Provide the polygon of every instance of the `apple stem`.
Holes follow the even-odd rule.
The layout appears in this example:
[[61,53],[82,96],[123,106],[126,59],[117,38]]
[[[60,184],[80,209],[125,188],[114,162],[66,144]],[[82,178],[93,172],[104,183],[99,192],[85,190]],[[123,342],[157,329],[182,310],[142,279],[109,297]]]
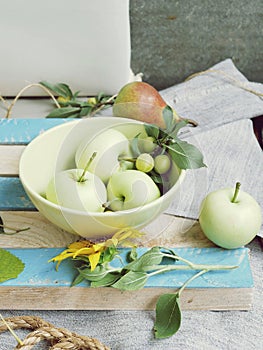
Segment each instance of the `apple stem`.
[[110,201],[108,201],[102,204],[102,207],[105,208],[105,209],[113,212],[114,210],[113,211],[110,207],[110,205],[115,201],[119,199],[114,199]]
[[81,175],[78,180],[78,182],[83,182],[85,181],[84,178],[89,166],[90,166],[91,163],[94,159],[97,154],[97,152],[93,152],[92,156],[89,159]]
[[232,203],[236,203],[238,194],[240,190],[241,183],[239,182],[236,183],[235,191],[233,197],[231,201]]

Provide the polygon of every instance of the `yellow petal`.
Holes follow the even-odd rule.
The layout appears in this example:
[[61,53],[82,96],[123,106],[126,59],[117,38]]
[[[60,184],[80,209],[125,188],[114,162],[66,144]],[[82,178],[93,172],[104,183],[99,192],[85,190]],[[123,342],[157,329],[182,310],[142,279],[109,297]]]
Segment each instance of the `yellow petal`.
[[95,269],[99,261],[101,253],[100,251],[97,252],[88,256],[89,262],[90,262],[91,270],[92,272]]

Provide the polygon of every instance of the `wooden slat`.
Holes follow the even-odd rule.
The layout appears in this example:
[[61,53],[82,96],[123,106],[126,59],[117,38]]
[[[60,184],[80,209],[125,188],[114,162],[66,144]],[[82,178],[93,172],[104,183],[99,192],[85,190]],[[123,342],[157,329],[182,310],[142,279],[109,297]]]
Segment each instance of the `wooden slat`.
[[28,197],[23,188],[19,178],[0,177],[0,210],[35,210],[34,206]]
[[72,120],[73,119],[58,119],[54,118],[48,119],[49,118],[27,119],[6,119],[2,118],[0,121],[0,144],[27,144],[33,139],[44,131],[50,129],[50,128]]
[[[15,212],[17,211],[0,212],[0,216],[3,222],[6,227],[4,231],[10,234],[0,234],[0,247],[5,248],[33,248],[64,247],[68,245],[79,238],[79,236],[68,233],[57,227],[51,223],[41,214],[39,212],[23,211]],[[14,235],[9,235],[16,230],[25,229],[29,228],[28,230],[20,232]]]
[[[47,220],[39,212],[23,211],[1,211],[0,215],[5,225],[17,230],[29,227],[30,229],[14,235],[0,235],[0,247],[13,248],[58,247],[64,247],[80,237],[66,232],[58,228]],[[145,234],[138,240],[138,245],[147,247],[158,246],[191,247],[215,247],[204,235],[198,223],[193,220],[175,217],[169,215],[163,214],[142,230]],[[12,233],[11,229],[5,229],[6,233]]]
[[8,176],[17,176],[19,172],[19,162],[21,155],[25,148],[25,146],[13,145],[0,145],[0,177],[1,175]]
[[[97,288],[92,288],[78,287],[77,291],[75,287],[15,287],[1,286],[0,301],[0,308],[11,310],[154,310],[158,297],[165,293],[174,293],[176,290],[172,288],[146,288],[142,290],[133,292],[122,292],[113,288],[100,288],[99,293]],[[229,310],[247,310],[251,309],[253,292],[253,288],[230,288],[206,289],[186,288],[182,294],[180,304],[181,310],[212,310],[216,311]]]
[[[11,249],[10,251],[21,259],[25,264],[25,270],[15,279],[2,283],[0,298],[0,308],[18,308],[67,309],[153,309],[157,298],[161,293],[174,291],[197,271],[185,271],[169,272],[155,276],[147,281],[146,286],[143,290],[132,292],[123,292],[110,288],[93,289],[85,282],[75,287],[69,287],[75,275],[74,263],[69,259],[61,264],[58,270],[55,269],[55,264],[47,262],[54,256],[61,252],[61,249]],[[221,248],[178,248],[173,250],[181,256],[196,263],[207,264],[238,265],[237,269],[222,272],[212,271],[193,281],[190,286],[192,293],[187,295],[183,306],[192,309],[204,308],[209,309],[247,309],[251,304],[253,281],[249,265],[248,248],[235,249],[234,254]],[[120,255],[125,262],[127,250],[121,249]],[[143,254],[147,249],[139,248],[138,253]],[[121,267],[119,259],[116,263],[116,267]],[[8,297],[6,300],[6,292],[10,292]],[[196,294],[201,289],[203,293]]]

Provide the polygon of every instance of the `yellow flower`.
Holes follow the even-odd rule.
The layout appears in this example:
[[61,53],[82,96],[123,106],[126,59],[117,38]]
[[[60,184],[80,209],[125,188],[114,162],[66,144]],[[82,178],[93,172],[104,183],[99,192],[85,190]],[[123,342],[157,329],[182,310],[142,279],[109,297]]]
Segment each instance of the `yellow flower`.
[[87,240],[83,240],[71,243],[65,250],[58,255],[48,261],[57,262],[56,269],[62,261],[68,258],[74,259],[81,256],[88,258],[90,265],[91,272],[95,269],[99,262],[101,254],[110,246],[116,246],[135,247],[134,239],[141,237],[143,234],[142,232],[135,230],[131,228],[125,228],[116,232],[111,238],[106,240],[102,242],[95,243],[91,241]]

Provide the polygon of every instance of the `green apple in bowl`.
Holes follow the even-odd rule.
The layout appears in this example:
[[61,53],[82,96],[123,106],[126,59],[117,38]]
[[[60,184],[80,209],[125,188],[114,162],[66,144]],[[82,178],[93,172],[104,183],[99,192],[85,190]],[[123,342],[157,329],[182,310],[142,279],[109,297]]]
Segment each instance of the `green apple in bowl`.
[[254,198],[249,194],[240,190],[240,183],[237,183],[235,191],[233,188],[226,188],[211,192],[204,199],[201,204],[199,218],[199,222],[202,229],[207,238],[217,245],[227,249],[234,249],[246,245],[256,236],[260,229],[262,221],[261,212],[261,208]]
[[138,170],[125,170],[127,171],[118,172],[113,174],[110,179],[107,186],[107,195],[110,209],[114,211],[118,211],[127,210],[143,206],[151,202],[160,197],[160,193],[159,189],[150,176],[143,172]]
[[133,167],[133,162],[125,161],[121,160],[121,158],[127,159],[132,158],[132,154],[128,138],[121,132],[113,128],[108,128],[98,133],[91,139],[84,139],[80,144],[76,152],[75,161],[78,168],[84,168],[94,152],[96,152],[96,156],[88,168],[89,171],[95,174],[106,184],[113,173],[119,170]]
[[63,207],[81,211],[94,212],[103,212],[104,210],[103,204],[107,199],[106,187],[99,177],[82,169],[68,169],[70,170],[61,171],[56,173],[49,183],[46,192],[46,198],[50,201]]
[[[186,172],[176,166],[172,160],[172,165],[169,171],[169,190],[158,198],[140,207],[127,210],[117,211],[103,211],[105,212],[77,210],[63,207],[46,199],[46,190],[50,181],[57,172],[76,168],[75,159],[75,155],[80,143],[84,140],[92,140],[95,136],[100,134],[103,130],[114,129],[119,131],[129,140],[135,138],[137,134],[145,135],[143,123],[125,118],[104,116],[98,116],[98,117],[69,121],[58,126],[54,127],[38,136],[26,147],[20,159],[19,170],[19,174],[21,182],[27,194],[37,209],[45,218],[64,230],[81,236],[90,239],[98,239],[108,237],[120,229],[126,227],[132,227],[136,229],[140,229],[146,226],[167,209],[173,200],[176,194],[181,191],[181,184],[185,176]],[[95,155],[94,162],[97,157]]]

